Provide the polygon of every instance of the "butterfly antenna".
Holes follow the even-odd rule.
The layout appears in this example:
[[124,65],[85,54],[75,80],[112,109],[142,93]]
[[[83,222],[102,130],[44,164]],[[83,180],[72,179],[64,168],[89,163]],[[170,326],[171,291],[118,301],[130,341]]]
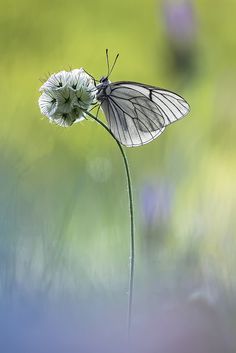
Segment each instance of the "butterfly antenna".
[[108,49],[106,49],[106,57],[108,70],[107,77],[108,78],[111,74],[114,68],[116,63],[119,56],[119,52],[116,56],[115,59],[111,68],[110,69],[109,58]]
[[106,49],[106,55],[107,69],[108,70],[107,73],[107,78],[110,74],[110,70],[109,57],[108,49]]

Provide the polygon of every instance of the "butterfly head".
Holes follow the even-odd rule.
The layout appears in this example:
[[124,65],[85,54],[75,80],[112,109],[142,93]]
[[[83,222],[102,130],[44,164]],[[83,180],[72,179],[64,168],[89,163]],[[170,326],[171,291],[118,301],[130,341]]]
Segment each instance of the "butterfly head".
[[108,80],[108,76],[104,76],[100,79],[99,83],[100,81],[100,85],[101,83],[103,87],[108,85],[111,81]]
[[103,76],[100,80],[99,82],[101,82],[96,86],[97,90],[97,99],[100,101],[104,99],[107,95],[107,94],[106,90],[111,82],[108,78],[107,76]]

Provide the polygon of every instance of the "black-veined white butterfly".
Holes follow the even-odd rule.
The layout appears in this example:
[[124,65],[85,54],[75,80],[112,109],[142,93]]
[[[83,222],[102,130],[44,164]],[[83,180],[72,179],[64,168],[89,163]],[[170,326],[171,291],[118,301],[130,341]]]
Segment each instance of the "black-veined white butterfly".
[[97,99],[103,111],[111,131],[120,143],[128,147],[140,146],[153,140],[159,136],[164,130],[166,126],[184,117],[190,110],[189,104],[180,96],[173,92],[153,86],[135,82],[125,81],[111,82],[108,78],[112,71],[119,55],[117,55],[111,69],[109,68],[108,51],[106,49],[106,55],[108,67],[108,73],[106,77],[102,77],[99,83],[96,87],[97,91]]

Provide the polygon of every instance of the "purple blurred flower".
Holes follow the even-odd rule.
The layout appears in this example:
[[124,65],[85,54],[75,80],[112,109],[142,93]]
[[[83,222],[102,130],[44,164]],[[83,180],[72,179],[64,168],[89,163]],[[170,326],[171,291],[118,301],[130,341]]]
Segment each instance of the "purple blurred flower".
[[169,49],[170,58],[172,62],[173,70],[179,75],[183,74],[187,74],[188,81],[191,75],[188,74],[193,74],[195,71],[196,47],[197,30],[195,9],[191,0],[183,0],[177,2],[173,0],[165,0],[163,5],[164,17],[164,25],[166,33],[166,42]]
[[196,25],[195,14],[193,6],[192,1],[186,0],[178,2],[172,1],[165,1],[164,6],[165,23],[168,36],[169,36],[170,40],[175,41],[179,44],[182,43],[187,44],[195,39],[196,29]]
[[141,192],[141,209],[143,217],[144,223],[147,225],[157,226],[167,222],[171,214],[172,208],[173,191],[173,187],[169,183],[163,182],[155,183],[148,183],[143,186]]

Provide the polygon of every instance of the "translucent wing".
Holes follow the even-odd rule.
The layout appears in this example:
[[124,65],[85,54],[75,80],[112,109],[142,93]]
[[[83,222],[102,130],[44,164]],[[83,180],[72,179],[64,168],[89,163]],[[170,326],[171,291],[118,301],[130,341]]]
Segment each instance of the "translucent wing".
[[186,115],[189,111],[189,105],[183,98],[172,92],[143,84],[132,82],[123,81],[112,83],[103,88],[103,92],[102,96],[101,105],[111,130],[117,139],[124,145],[128,147],[139,146],[148,143],[160,135],[164,130],[166,126]]

